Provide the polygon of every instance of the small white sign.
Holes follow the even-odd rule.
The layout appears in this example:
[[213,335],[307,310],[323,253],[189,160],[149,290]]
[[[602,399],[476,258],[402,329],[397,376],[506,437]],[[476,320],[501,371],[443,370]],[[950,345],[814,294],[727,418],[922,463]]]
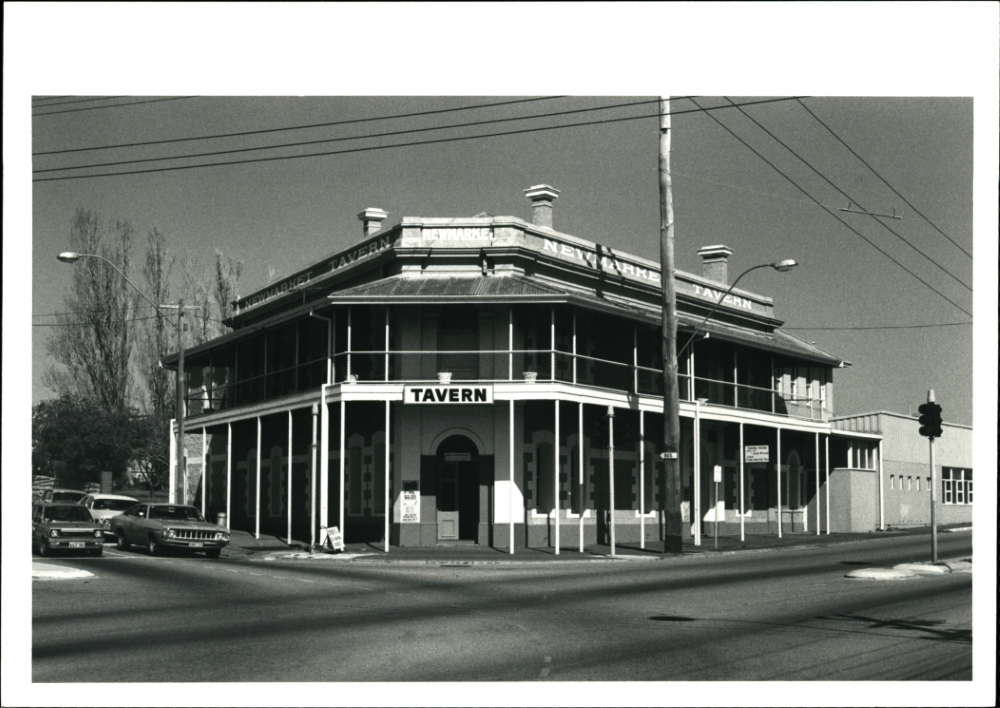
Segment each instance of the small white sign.
[[420,492],[407,490],[402,492],[402,523],[420,523]]
[[769,462],[769,445],[749,445],[745,447],[745,456],[744,460],[746,463]]
[[668,451],[660,453],[659,458],[666,460],[678,460],[678,452],[672,452]]
[[404,404],[444,405],[467,404],[493,404],[493,385],[405,385],[404,390]]
[[722,467],[719,465],[715,465],[713,468],[714,482],[719,484],[722,480]]
[[331,548],[336,551],[344,551],[345,547],[341,533],[337,527],[328,527],[327,532],[326,547]]

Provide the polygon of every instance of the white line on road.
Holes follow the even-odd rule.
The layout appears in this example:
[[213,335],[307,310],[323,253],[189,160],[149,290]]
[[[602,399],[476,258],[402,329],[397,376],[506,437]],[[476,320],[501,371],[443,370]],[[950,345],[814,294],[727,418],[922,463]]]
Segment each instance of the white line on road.
[[548,676],[550,669],[548,668],[543,668],[540,672],[539,677],[543,678]]

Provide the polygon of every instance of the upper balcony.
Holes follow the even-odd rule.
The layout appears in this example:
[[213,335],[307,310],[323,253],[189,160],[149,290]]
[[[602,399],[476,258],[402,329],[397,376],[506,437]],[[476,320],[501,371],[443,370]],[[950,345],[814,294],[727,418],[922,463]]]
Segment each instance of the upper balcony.
[[[235,343],[192,355],[188,364],[186,403],[189,417],[318,390],[322,384],[363,383],[438,383],[444,378],[454,383],[520,382],[526,384],[549,382],[654,398],[662,396],[663,374],[659,327],[564,306],[408,306],[395,307],[353,306],[338,309],[333,317],[307,317]],[[678,363],[679,398],[686,401],[703,400],[712,404],[810,420],[827,420],[832,414],[831,367],[711,337],[695,340]],[[679,334],[682,344],[690,333]]]

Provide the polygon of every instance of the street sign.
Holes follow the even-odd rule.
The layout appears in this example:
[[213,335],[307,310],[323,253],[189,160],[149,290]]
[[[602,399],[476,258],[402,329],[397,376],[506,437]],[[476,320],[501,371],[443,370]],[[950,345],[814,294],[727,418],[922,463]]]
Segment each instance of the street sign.
[[716,465],[713,467],[714,481],[716,483],[720,483],[722,480],[721,475],[722,477],[722,468],[720,465]]
[[744,460],[746,463],[769,462],[769,445],[747,445],[745,448],[745,456]]
[[663,452],[658,456],[662,459],[667,460],[674,460],[678,459],[678,452]]

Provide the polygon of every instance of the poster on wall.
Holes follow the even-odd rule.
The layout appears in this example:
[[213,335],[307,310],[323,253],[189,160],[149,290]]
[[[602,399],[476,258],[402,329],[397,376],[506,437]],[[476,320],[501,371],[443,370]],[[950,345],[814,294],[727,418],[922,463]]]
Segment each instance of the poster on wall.
[[765,463],[769,462],[769,445],[747,445],[745,448],[745,463]]
[[402,492],[402,510],[401,519],[402,523],[420,523],[420,492],[414,489],[412,490],[407,489]]

